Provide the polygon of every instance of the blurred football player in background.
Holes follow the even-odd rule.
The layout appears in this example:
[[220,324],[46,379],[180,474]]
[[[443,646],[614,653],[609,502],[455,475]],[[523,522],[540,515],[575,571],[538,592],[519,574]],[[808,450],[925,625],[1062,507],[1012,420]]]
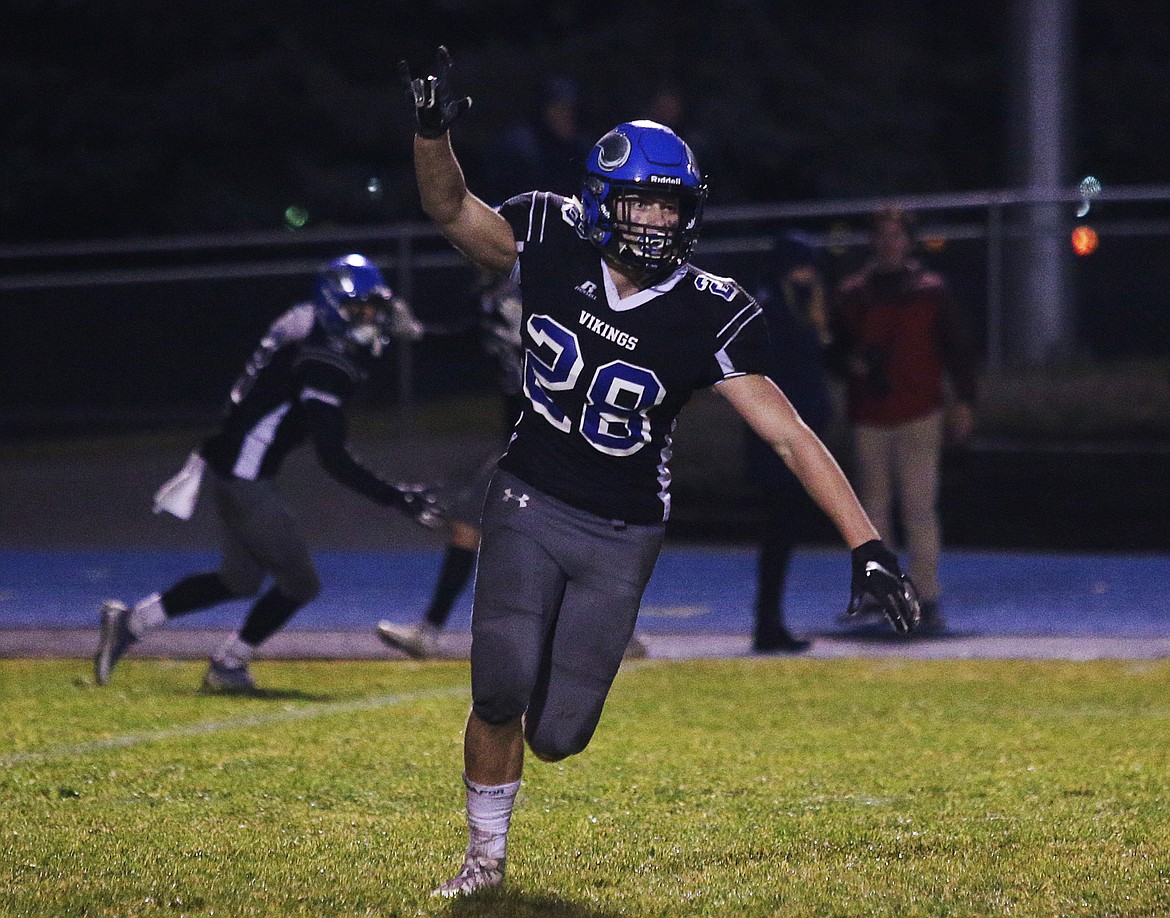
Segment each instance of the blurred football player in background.
[[427,527],[441,525],[439,504],[429,487],[389,483],[356,458],[347,447],[347,405],[386,344],[395,320],[395,299],[377,267],[361,255],[351,254],[328,263],[316,278],[314,299],[291,308],[273,323],[233,387],[221,425],[191,456],[183,470],[159,490],[154,508],[187,519],[192,514],[201,484],[208,491],[220,523],[222,558],[219,570],[193,574],[131,606],[108,599],[101,608],[101,635],[94,666],[97,683],[105,686],[118,659],[147,632],[170,620],[231,600],[258,595],[267,575],[274,584],[255,601],[240,630],[213,653],[203,684],[209,690],[252,691],[255,687],[248,665],[256,649],[320,592],[319,576],[293,515],[273,483],[288,453],[308,439],[322,467],[340,483],[384,506],[397,508]]
[[526,742],[538,759],[553,762],[582,751],[591,739],[636,622],[640,601],[662,546],[670,504],[668,461],[675,418],[695,389],[714,386],[786,462],[832,520],[852,551],[851,604],[860,609],[876,601],[899,630],[910,630],[918,617],[913,588],[881,541],[836,462],[765,373],[768,335],[757,304],[735,282],[692,267],[688,261],[698,238],[706,187],[691,151],[672,130],[651,121],[624,122],[599,140],[588,155],[580,200],[542,191],[524,193],[494,210],[469,191],[449,141],[448,126],[470,107],[470,98],[451,98],[447,49],[441,48],[432,74],[412,80],[405,62],[400,66],[415,106],[414,159],[422,206],[456,248],[495,275],[517,277],[522,286],[525,410],[493,477],[484,506],[472,622],[472,707],[464,736],[464,779],[469,837],[462,868],[434,891],[449,898],[496,886],[504,881],[508,827],[520,783]]
[[[823,436],[834,411],[827,380],[823,349],[830,340],[826,294],[815,248],[799,232],[781,234],[774,241],[768,274],[754,293],[769,327],[770,358],[766,373],[786,395],[804,422],[819,436]],[[793,637],[784,623],[783,600],[791,556],[816,511],[804,488],[774,450],[750,429],[746,429],[745,455],[748,486],[763,498],[764,517],[757,552],[757,576],[754,615],[753,649],[758,653],[799,653],[811,647],[811,641]]]

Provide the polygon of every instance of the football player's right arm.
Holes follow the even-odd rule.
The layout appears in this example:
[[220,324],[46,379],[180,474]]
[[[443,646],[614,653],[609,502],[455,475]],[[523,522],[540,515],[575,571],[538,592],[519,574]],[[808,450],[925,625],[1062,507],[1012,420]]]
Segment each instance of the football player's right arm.
[[511,227],[503,217],[468,190],[462,171],[450,145],[449,134],[445,133],[437,138],[429,139],[417,134],[414,139],[414,160],[423,211],[437,223],[447,239],[470,260],[497,275],[507,275],[517,260],[517,248]]
[[420,524],[428,528],[436,528],[442,525],[442,512],[436,491],[425,485],[406,483],[391,484],[355,457],[347,445],[347,422],[343,409],[329,398],[329,392],[316,396],[302,394],[302,405],[308,425],[310,435],[318,460],[324,469],[341,484],[381,505],[399,509]]

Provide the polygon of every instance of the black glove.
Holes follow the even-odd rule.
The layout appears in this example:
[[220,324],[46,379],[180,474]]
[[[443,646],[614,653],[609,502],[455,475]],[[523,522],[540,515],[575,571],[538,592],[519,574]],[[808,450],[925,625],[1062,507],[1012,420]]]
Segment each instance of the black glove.
[[401,483],[396,485],[397,495],[394,502],[397,507],[419,524],[430,529],[440,528],[444,524],[445,510],[440,501],[437,492],[429,486],[418,484]]
[[897,632],[907,634],[917,626],[920,616],[920,603],[916,588],[908,576],[902,574],[896,557],[878,538],[863,544],[852,550],[852,570],[851,593],[847,614],[851,616],[877,608],[884,613]]
[[399,75],[414,103],[418,135],[434,140],[446,133],[451,123],[471,107],[472,101],[470,96],[451,101],[449,74],[451,59],[445,46],[439,46],[433,75],[412,79],[407,61],[399,61]]

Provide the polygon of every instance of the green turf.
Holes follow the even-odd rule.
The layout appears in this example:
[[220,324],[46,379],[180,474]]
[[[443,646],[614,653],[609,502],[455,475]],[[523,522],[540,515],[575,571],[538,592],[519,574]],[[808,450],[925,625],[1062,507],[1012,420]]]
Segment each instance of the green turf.
[[454,905],[427,895],[458,864],[464,842],[459,749],[468,696],[466,664],[260,662],[254,672],[269,694],[255,699],[198,695],[201,664],[130,660],[120,666],[109,688],[97,689],[82,661],[0,661],[0,801],[0,915],[492,915],[506,916],[715,915],[1156,915],[1170,913],[1170,663],[747,660],[629,665],[619,678],[595,740],[585,754],[558,765],[530,762],[514,817],[506,888]]

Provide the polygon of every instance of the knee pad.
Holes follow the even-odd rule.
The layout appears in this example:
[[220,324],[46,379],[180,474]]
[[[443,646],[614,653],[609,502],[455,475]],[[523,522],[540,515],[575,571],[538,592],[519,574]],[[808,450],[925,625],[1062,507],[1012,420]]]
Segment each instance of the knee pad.
[[592,730],[582,736],[581,731],[563,727],[559,730],[551,727],[543,721],[533,723],[526,720],[525,727],[525,737],[532,752],[541,760],[547,762],[555,762],[582,752],[588,744],[592,735]]

